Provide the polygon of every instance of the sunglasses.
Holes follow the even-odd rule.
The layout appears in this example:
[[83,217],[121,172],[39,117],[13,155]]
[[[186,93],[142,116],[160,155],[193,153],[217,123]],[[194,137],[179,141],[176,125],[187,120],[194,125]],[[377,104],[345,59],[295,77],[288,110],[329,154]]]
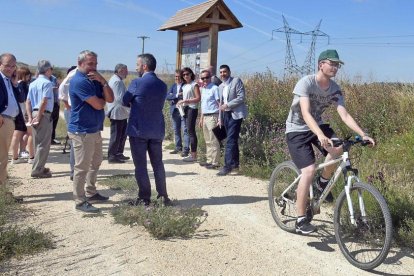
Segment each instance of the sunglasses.
[[201,77],[201,80],[206,80],[210,79],[210,77]]
[[183,73],[183,76],[187,76],[191,75],[191,73]]

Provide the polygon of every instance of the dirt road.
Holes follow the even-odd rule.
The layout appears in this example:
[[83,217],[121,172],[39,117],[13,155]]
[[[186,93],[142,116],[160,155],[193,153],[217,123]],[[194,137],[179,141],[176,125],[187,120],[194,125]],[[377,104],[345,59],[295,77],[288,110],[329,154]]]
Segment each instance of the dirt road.
[[[14,194],[24,196],[24,204],[33,211],[33,215],[24,220],[24,224],[34,226],[53,233],[57,248],[19,260],[13,260],[6,268],[5,275],[289,275],[366,275],[370,274],[354,267],[345,260],[336,244],[331,220],[316,220],[319,231],[311,236],[303,236],[286,233],[277,227],[270,214],[267,199],[267,182],[238,175],[217,177],[214,171],[207,170],[197,164],[188,164],[183,162],[175,155],[164,152],[168,189],[171,198],[179,200],[179,204],[186,206],[196,204],[209,213],[207,221],[202,224],[193,238],[187,239],[157,240],[151,237],[143,228],[123,226],[114,223],[110,211],[114,204],[126,197],[124,193],[97,186],[102,193],[111,196],[111,201],[105,204],[100,204],[104,215],[96,217],[84,217],[82,213],[75,211],[72,199],[72,184],[69,178],[68,154],[62,154],[61,146],[53,146],[48,162],[53,174],[52,179],[30,179],[30,164],[20,164],[12,166],[10,173],[12,177],[19,178],[24,184],[14,189]],[[393,249],[385,263],[372,272],[377,274],[398,275],[414,275],[414,253],[406,250]],[[104,160],[99,174],[100,178],[110,175],[134,173],[132,161],[122,164],[109,164]],[[107,147],[109,132],[107,128],[103,133]]]

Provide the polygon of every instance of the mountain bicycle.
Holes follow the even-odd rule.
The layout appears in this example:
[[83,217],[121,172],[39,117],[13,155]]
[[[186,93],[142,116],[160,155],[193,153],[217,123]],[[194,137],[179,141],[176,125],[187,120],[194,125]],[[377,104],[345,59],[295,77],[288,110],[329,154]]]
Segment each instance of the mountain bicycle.
[[[393,229],[391,217],[388,207],[383,197],[375,187],[361,181],[358,177],[358,170],[352,167],[349,152],[351,147],[358,144],[364,146],[370,143],[357,138],[353,140],[348,138],[343,140],[337,139],[332,139],[335,147],[342,145],[343,149],[343,154],[337,158],[317,165],[317,174],[324,168],[330,165],[340,163],[326,187],[321,194],[315,187],[315,184],[311,184],[306,215],[310,222],[315,214],[319,214],[321,205],[338,180],[342,172],[344,179],[344,189],[339,195],[335,204],[333,225],[336,239],[342,253],[351,264],[363,270],[370,270],[381,264],[387,256],[391,245]],[[297,218],[296,205],[296,190],[301,174],[292,161],[287,161],[278,165],[274,170],[271,177],[268,189],[269,202],[272,215],[278,226],[287,232],[295,232],[295,223]],[[313,183],[316,183],[316,176]]]

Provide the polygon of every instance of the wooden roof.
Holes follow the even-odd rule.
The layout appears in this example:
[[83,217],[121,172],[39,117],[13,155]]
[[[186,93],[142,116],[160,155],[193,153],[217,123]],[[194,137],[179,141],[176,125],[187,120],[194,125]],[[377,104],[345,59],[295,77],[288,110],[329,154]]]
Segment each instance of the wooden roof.
[[[209,0],[209,1],[187,8],[180,10],[166,22],[160,27],[159,31],[172,30],[184,30],[184,31],[196,29],[208,28],[212,24],[218,24],[220,31],[243,27],[242,25],[235,16],[226,5],[223,0]],[[213,12],[217,9],[219,12],[219,18],[213,18]]]

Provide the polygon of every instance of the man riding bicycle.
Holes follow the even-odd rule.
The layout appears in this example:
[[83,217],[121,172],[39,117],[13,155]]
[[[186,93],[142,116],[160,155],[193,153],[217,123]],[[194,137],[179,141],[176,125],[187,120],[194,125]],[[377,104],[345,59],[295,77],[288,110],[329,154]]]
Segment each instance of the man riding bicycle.
[[[310,186],[314,177],[316,168],[315,161],[315,155],[312,145],[316,146],[325,156],[326,160],[330,160],[342,154],[342,147],[334,147],[331,138],[336,137],[334,131],[326,124],[322,120],[321,116],[326,109],[333,105],[336,109],[340,117],[345,124],[364,139],[369,141],[373,144],[375,144],[374,140],[365,133],[358,125],[345,108],[342,92],[339,85],[331,79],[335,76],[342,63],[336,50],[327,50],[320,53],[318,60],[318,73],[306,76],[299,80],[293,91],[294,97],[286,123],[286,137],[289,150],[293,162],[301,172],[302,176],[299,182],[297,190],[297,199],[296,204],[298,217],[295,225],[297,233],[308,234],[315,231],[316,227],[310,224],[306,216],[306,209]],[[318,180],[318,187],[321,191],[325,188],[335,169],[335,164],[325,168]],[[326,200],[332,203],[333,199],[332,194],[328,194]]]

